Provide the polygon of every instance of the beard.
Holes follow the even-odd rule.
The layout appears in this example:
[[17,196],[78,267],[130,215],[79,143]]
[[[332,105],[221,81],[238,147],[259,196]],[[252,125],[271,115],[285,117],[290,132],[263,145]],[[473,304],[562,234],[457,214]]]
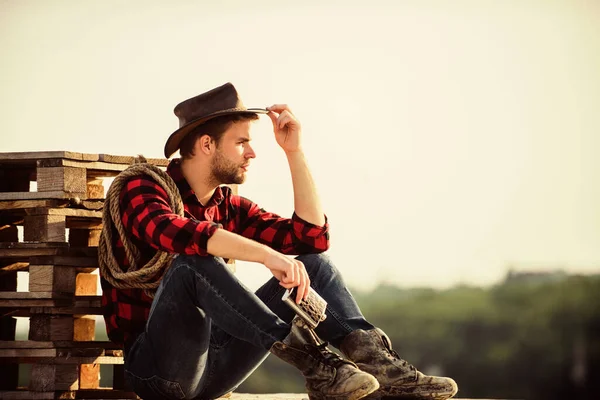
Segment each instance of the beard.
[[242,164],[238,164],[228,159],[219,151],[217,151],[213,160],[211,167],[211,172],[213,180],[219,184],[242,184],[245,180],[245,175],[241,169]]

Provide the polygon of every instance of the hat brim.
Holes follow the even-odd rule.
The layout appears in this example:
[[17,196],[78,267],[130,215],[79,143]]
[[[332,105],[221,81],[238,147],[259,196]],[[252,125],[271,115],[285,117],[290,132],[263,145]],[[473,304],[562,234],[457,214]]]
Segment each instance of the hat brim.
[[205,122],[216,117],[235,114],[244,114],[248,115],[253,114],[264,114],[268,113],[268,110],[259,108],[250,108],[245,110],[233,109],[219,111],[214,113],[192,121],[173,132],[168,138],[164,148],[164,154],[167,159],[176,152],[179,148],[180,143],[187,134],[200,125]]

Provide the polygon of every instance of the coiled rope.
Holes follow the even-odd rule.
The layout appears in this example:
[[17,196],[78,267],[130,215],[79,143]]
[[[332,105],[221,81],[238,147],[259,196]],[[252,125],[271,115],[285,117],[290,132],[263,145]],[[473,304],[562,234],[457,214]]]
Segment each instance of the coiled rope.
[[[144,289],[149,296],[153,297],[162,277],[173,259],[173,255],[159,250],[150,261],[138,269],[138,263],[140,259],[140,254],[139,250],[128,237],[122,222],[119,203],[120,193],[130,178],[141,175],[147,175],[157,182],[167,193],[170,206],[174,213],[183,216],[184,210],[182,199],[176,184],[168,174],[156,166],[146,163],[139,163],[129,167],[115,178],[107,193],[102,216],[103,228],[100,236],[98,253],[101,276],[117,289]],[[129,266],[125,273],[115,258],[112,244],[113,234],[112,227],[115,227],[123,246]]]

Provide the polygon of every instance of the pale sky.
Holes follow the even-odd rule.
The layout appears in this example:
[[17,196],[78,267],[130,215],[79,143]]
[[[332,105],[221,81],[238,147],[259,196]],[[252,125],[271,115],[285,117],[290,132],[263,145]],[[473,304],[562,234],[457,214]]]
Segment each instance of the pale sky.
[[[568,272],[600,272],[600,11],[600,0],[436,1],[205,1],[46,1],[0,0],[0,151],[58,150],[161,157],[165,140],[178,126],[171,109],[179,102],[231,80],[248,106],[288,103],[303,124],[305,149],[331,224],[331,255],[351,286],[368,289],[380,282],[443,288],[459,283],[490,284],[503,278],[509,265],[519,269],[565,268]],[[292,188],[284,155],[274,141],[269,120],[265,117],[254,126],[254,146],[258,155],[240,192],[270,211],[290,216],[293,209]],[[238,276],[252,288],[269,277],[268,271],[259,265],[238,263]]]

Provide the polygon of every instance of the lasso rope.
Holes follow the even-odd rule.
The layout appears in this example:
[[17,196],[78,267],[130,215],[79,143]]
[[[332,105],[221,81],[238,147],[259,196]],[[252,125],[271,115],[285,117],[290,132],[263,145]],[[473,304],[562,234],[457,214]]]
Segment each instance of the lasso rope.
[[[131,177],[142,175],[147,175],[157,182],[167,193],[170,205],[175,214],[184,216],[184,208],[180,193],[173,179],[165,172],[153,165],[146,163],[132,165],[116,176],[107,193],[102,216],[103,227],[99,243],[99,264],[101,275],[114,287],[120,289],[129,289],[133,288],[144,289],[147,294],[152,297],[162,277],[173,259],[173,255],[159,250],[149,262],[138,269],[140,254],[139,250],[128,237],[122,222],[119,204],[119,199],[121,191]],[[129,266],[126,272],[122,270],[114,255],[112,244],[113,235],[111,230],[114,225],[122,242]]]

